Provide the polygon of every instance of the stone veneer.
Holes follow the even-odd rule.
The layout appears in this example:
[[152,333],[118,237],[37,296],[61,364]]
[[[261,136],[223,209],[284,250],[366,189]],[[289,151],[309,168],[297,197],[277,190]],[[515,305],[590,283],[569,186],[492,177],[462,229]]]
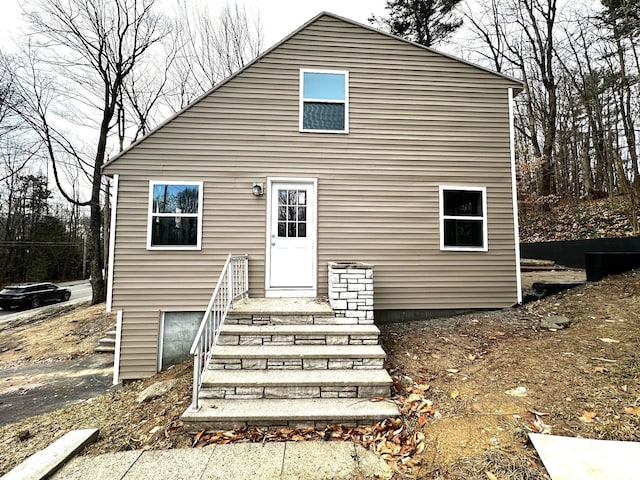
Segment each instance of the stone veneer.
[[373,324],[374,320],[373,303],[373,265],[359,262],[328,262],[329,300],[330,304],[338,318],[344,318],[355,324]]

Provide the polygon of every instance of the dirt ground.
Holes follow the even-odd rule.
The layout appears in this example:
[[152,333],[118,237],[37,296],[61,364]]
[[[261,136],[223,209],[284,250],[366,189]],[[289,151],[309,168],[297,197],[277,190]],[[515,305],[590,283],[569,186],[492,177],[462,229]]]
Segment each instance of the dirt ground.
[[[434,321],[393,324],[381,327],[392,371],[399,379],[400,388],[415,383],[429,386],[427,392],[437,411],[423,427],[427,445],[412,473],[419,478],[479,478],[488,472],[498,478],[529,479],[548,478],[527,438],[527,432],[542,432],[565,436],[640,441],[640,281],[640,272],[633,272],[580,287],[519,308],[467,315]],[[571,321],[565,329],[551,329],[540,326],[551,315],[560,315]]]
[[[396,478],[443,479],[549,479],[526,435],[529,431],[603,439],[640,441],[640,272],[632,272],[590,284],[517,308],[416,322],[381,325],[383,343],[389,355],[388,366],[395,380],[395,397],[404,412],[402,420],[361,430],[359,435],[338,429],[328,432],[229,432],[199,435],[196,439],[182,431],[179,417],[189,403],[191,368],[188,362],[142,382],[136,382],[81,404],[0,427],[0,475],[20,461],[72,428],[99,427],[101,431],[99,442],[82,452],[87,455],[140,448],[165,448],[186,447],[204,441],[236,441],[316,438],[363,439],[397,467]],[[178,381],[166,395],[139,405],[136,398],[147,385],[170,378]],[[21,352],[13,353],[15,362],[22,355],[45,359],[54,349],[34,355],[23,345]],[[550,329],[549,317],[560,325]],[[64,355],[74,355],[67,344]]]

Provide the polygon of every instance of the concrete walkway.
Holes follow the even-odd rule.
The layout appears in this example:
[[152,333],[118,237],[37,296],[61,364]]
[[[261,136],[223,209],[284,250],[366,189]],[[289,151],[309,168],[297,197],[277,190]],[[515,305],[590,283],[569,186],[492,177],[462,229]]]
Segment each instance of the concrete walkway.
[[367,479],[382,479],[391,477],[391,470],[379,456],[354,443],[348,442],[273,442],[269,443],[248,443],[210,446],[199,449],[181,449],[154,451],[130,451],[90,457],[76,457],[50,478],[57,480],[84,480],[89,478],[105,480],[139,480],[143,479],[184,480],[235,480],[276,479],[280,480]]

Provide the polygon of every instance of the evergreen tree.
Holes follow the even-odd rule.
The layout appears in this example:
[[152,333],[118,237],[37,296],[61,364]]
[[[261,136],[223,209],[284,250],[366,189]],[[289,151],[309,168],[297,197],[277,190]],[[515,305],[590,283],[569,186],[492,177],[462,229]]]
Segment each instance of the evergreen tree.
[[371,16],[369,22],[389,31],[390,33],[429,47],[445,40],[463,24],[463,19],[455,15],[454,10],[462,0],[387,0],[385,8],[389,14],[387,18]]

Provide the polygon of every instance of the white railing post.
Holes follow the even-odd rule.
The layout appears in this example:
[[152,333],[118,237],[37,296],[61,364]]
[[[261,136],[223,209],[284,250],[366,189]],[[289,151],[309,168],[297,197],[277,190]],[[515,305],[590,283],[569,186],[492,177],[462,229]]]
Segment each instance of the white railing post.
[[248,297],[249,284],[248,271],[248,256],[245,255],[243,262],[243,272],[244,280],[243,291],[244,289],[243,295],[247,295],[245,296]]
[[198,411],[199,409],[198,399],[199,387],[201,384],[199,377],[201,371],[199,366],[200,354],[200,349],[199,347],[194,356],[194,364],[193,379],[192,398],[192,402],[190,408],[191,411]]
[[234,286],[233,282],[234,278],[233,271],[235,263],[235,261],[233,257],[231,257],[231,268],[228,270],[227,275],[227,281],[228,279],[227,288],[227,298],[225,303],[226,305],[229,301],[233,299],[234,295]]

